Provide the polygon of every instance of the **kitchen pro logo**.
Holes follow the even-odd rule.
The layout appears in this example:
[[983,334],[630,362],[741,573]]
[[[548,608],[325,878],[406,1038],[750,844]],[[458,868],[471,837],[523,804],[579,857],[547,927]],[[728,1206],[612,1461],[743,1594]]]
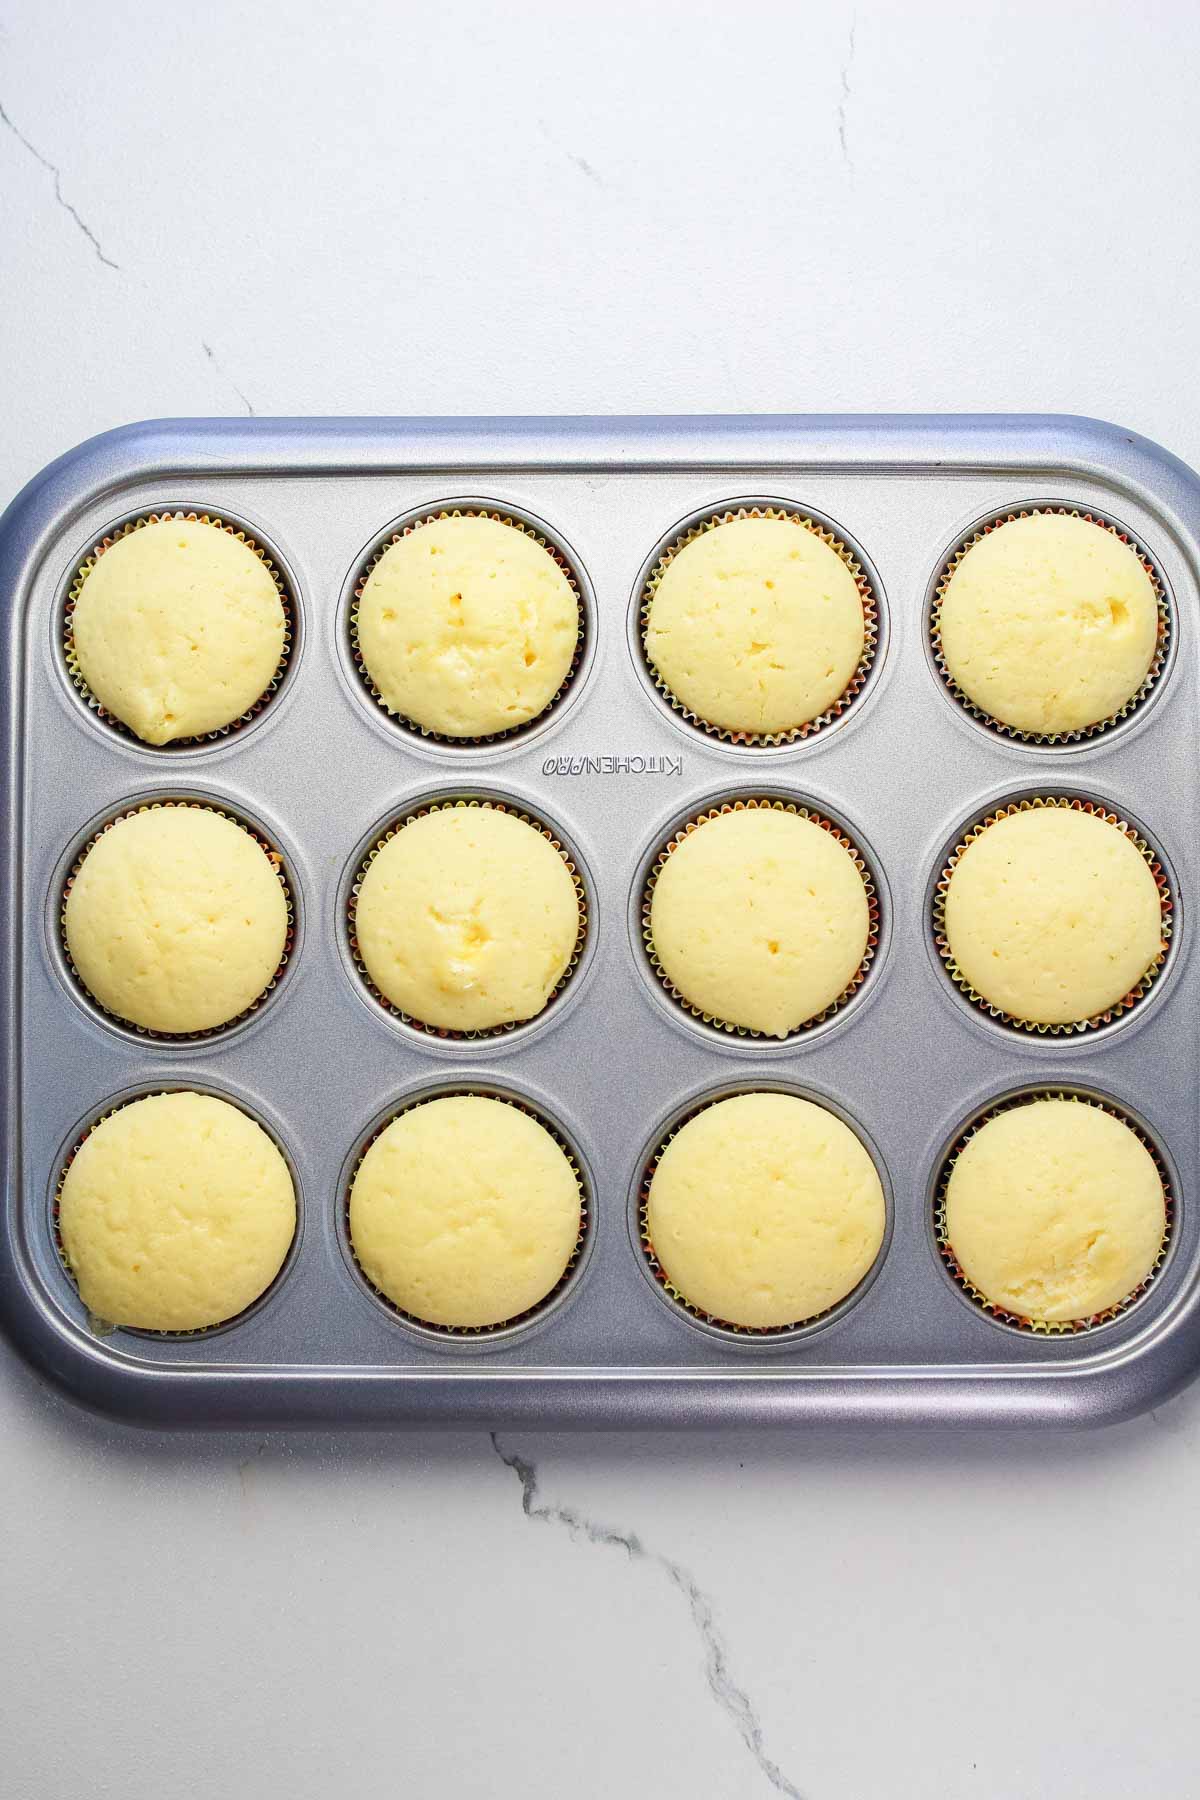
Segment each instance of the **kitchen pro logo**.
[[545,758],[542,765],[542,775],[555,776],[604,775],[608,776],[649,775],[681,776],[683,771],[682,755],[558,755]]

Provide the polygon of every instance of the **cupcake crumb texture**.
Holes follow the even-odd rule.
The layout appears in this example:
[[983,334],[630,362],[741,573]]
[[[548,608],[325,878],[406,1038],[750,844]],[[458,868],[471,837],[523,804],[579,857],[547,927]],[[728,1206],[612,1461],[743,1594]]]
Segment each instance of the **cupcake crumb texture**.
[[1121,827],[1081,808],[1050,805],[1023,809],[995,819],[968,843],[952,870],[944,900],[945,936],[950,957],[961,978],[988,1004],[1018,1022],[1045,1024],[1081,1023],[1105,1013],[1136,989],[1164,952],[1162,899],[1147,860]]
[[209,807],[179,805],[150,807],[124,816],[105,829],[87,850],[71,884],[62,922],[70,960],[88,992],[111,1014],[144,1029],[165,1034],[185,1034],[215,1029],[244,1013],[269,986],[283,959],[288,931],[288,903],[273,860],[245,828]]
[[827,712],[845,693],[864,655],[866,628],[862,600],[855,576],[842,556],[809,526],[793,518],[743,518],[719,522],[672,553],[654,589],[646,614],[644,641],[648,658],[669,692],[702,722],[737,734],[770,736],[798,730]]
[[429,732],[451,738],[487,737],[530,722],[547,708],[567,678],[578,646],[580,606],[566,574],[550,552],[519,527],[486,517],[460,515],[428,520],[388,547],[366,579],[358,606],[357,635],[366,673],[388,710]]
[[269,688],[283,657],[287,628],[277,584],[261,557],[233,533],[198,519],[161,519],[127,532],[100,554],[80,586],[70,626],[78,672],[99,703],[144,742],[159,745],[220,731],[248,712]]
[[369,978],[389,1002],[422,1025],[462,1032],[485,1030],[525,1020],[541,1012],[569,966],[580,932],[580,905],[575,883],[562,857],[540,830],[513,814],[491,807],[439,807],[404,824],[378,851],[363,876],[355,908],[355,936]]
[[718,1022],[782,1038],[825,1011],[847,991],[868,952],[870,909],[863,877],[849,850],[824,826],[790,811],[765,806],[733,810],[704,819],[669,852],[654,882],[649,919],[650,940],[660,969],[690,1006]]
[[650,1184],[645,1227],[655,1255],[669,1282],[692,1307],[719,1321],[748,1328],[778,1329],[814,1318],[844,1299],[868,1273],[882,1245],[885,1227],[885,1199],[874,1161],[853,1131],[825,1107],[796,1096],[767,1092],[737,1095],[714,1103],[685,1123],[663,1150]]
[[1121,1304],[1142,1285],[1158,1261],[1168,1224],[1163,1182],[1152,1156],[1135,1132],[1123,1121],[1096,1106],[1072,1099],[1042,1098],[1012,1107],[984,1122],[957,1155],[946,1190],[944,1233],[964,1276],[986,1300],[1017,1317],[1044,1323],[1082,1322]]
[[940,598],[937,622],[945,668],[962,693],[989,718],[1026,734],[1050,736],[1080,731],[1118,715],[1137,694],[1151,669],[1158,643],[1159,611],[1155,586],[1136,552],[1110,529],[1074,514],[1036,513],[1007,520],[979,537],[952,568]]
[[348,1225],[355,1255],[369,1282],[403,1311],[422,1322],[445,1328],[482,1329],[516,1318],[546,1298],[565,1274],[578,1242],[582,1218],[580,1185],[570,1159],[545,1126],[517,1107],[486,1095],[457,1095],[424,1102],[397,1116],[372,1143],[353,1178]]
[[99,1123],[82,1143],[64,1177],[59,1204],[59,1228],[64,1255],[89,1312],[107,1324],[157,1331],[193,1331],[232,1319],[258,1299],[278,1274],[296,1231],[296,1199],[290,1172],[279,1150],[260,1126],[232,1104],[210,1095],[187,1091],[149,1096],[125,1106]]

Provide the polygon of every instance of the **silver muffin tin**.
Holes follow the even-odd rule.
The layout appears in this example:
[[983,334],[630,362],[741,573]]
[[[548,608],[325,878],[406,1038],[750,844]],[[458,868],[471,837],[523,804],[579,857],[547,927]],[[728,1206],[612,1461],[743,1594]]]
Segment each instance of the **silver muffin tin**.
[[[126,428],[82,445],[35,478],[0,521],[8,693],[3,854],[4,1196],[0,1320],[32,1364],[86,1404],[145,1424],[781,1425],[808,1422],[1101,1423],[1155,1404],[1200,1367],[1200,1222],[1197,1098],[1200,1004],[1189,923],[1196,868],[1200,480],[1178,460],[1137,436],[1083,419],[1034,417],[176,421]],[[53,1194],[64,1159],[88,1123],[126,1095],[175,1086],[209,1088],[245,1106],[278,1137],[296,1174],[302,1223],[284,1274],[258,1306],[223,1329],[183,1338],[92,1332],[53,1241]],[[671,1123],[707,1095],[768,1086],[809,1094],[853,1122],[879,1161],[890,1213],[886,1249],[862,1291],[812,1328],[770,1336],[734,1335],[687,1316],[654,1282],[638,1244],[637,1197],[645,1162]],[[490,1335],[448,1336],[407,1325],[366,1288],[345,1242],[347,1176],[371,1131],[414,1094],[437,1090],[511,1093],[552,1121],[575,1150],[589,1192],[590,1226],[576,1272],[534,1318]],[[591,907],[581,967],[545,1016],[497,1037],[445,1042],[392,1019],[358,980],[345,936],[346,888],[376,828],[432,795],[500,795],[548,823],[578,852]],[[1174,878],[1175,934],[1167,964],[1145,1000],[1107,1028],[1058,1038],[1023,1035],[976,1011],[952,986],[931,940],[930,884],[958,830],[994,802],[1035,792],[1079,793],[1145,825]],[[880,646],[862,694],[806,743],[739,748],[695,729],[668,708],[640,657],[636,610],[646,561],[688,518],[753,498],[776,499],[844,530],[878,583]],[[1050,1339],[997,1323],[958,1290],[938,1254],[932,1222],[936,1177],[963,1124],[1008,1093],[1031,1087],[1109,1096],[1153,1138],[1169,1172],[1177,1209],[1170,1255],[1140,1301],[1109,1324]],[[872,863],[882,906],[879,953],[858,994],[824,1023],[782,1044],[707,1028],[669,1001],[646,964],[638,917],[644,870],[676,821],[726,797],[790,796],[841,822]],[[1155,560],[1174,615],[1169,663],[1145,703],[1114,729],[1076,744],[1034,747],[988,731],[954,700],[932,666],[927,627],[931,589],[946,558],[979,521],[1021,505],[1064,502],[1120,522]],[[196,795],[246,817],[283,851],[297,908],[296,943],[285,978],[263,1006],[230,1031],[183,1043],[152,1041],[105,1018],[74,985],[56,934],[63,869],[96,822],[151,795]],[[436,744],[386,718],[354,670],[347,622],[353,584],[371,551],[405,515],[471,501],[547,525],[578,574],[588,633],[577,678],[545,720],[493,746]],[[283,685],[253,723],[205,746],[155,751],[106,726],[69,683],[60,642],[64,594],[89,546],[131,516],[179,508],[238,521],[277,558],[297,604],[295,643]]]

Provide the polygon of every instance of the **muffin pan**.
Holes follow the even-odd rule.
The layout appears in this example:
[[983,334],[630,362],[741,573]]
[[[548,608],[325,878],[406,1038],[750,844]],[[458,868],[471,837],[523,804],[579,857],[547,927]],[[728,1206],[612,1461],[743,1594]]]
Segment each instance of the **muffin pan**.
[[[1157,1403],[1200,1368],[1200,1155],[1197,1142],[1200,1001],[1188,927],[1198,869],[1200,480],[1163,450],[1119,429],[1073,418],[510,420],[506,421],[192,421],[130,427],[80,447],[34,480],[0,522],[8,688],[3,856],[4,1197],[0,1321],[33,1364],[88,1405],[148,1424],[702,1425],[1103,1422]],[[295,1171],[304,1230],[266,1300],[226,1327],[179,1339],[92,1331],[54,1243],[53,1204],[63,1165],[91,1121],[132,1095],[176,1087],[217,1091],[268,1122]],[[878,1161],[888,1199],[888,1239],[869,1280],[823,1319],[780,1334],[731,1333],[691,1315],[664,1291],[639,1242],[638,1208],[648,1162],[680,1119],[722,1093],[781,1087],[826,1103],[857,1130]],[[497,1331],[442,1335],[400,1318],[370,1291],[345,1252],[346,1183],[365,1142],[400,1107],[433,1092],[506,1096],[554,1123],[583,1171],[589,1224],[572,1272],[543,1308]],[[248,1022],[194,1041],[157,1041],[124,1029],[80,997],[57,936],[62,884],[81,845],[105,818],[157,798],[197,798],[253,823],[283,852],[298,925],[285,976]],[[346,901],[370,844],[399,816],[457,798],[495,801],[545,823],[579,868],[589,904],[579,963],[561,995],[531,1027],[465,1040],[417,1031],[379,1005],[355,971]],[[1077,798],[1134,824],[1164,868],[1173,903],[1170,954],[1144,998],[1098,1029],[1024,1034],[986,1016],[952,986],[937,952],[933,902],[940,869],[970,823],[1030,795]],[[864,853],[877,891],[877,939],[867,978],[821,1023],[778,1044],[691,1016],[657,981],[641,936],[642,896],[656,858],[683,821],[750,797],[780,799],[838,823]],[[1134,1121],[1163,1166],[1172,1197],[1170,1242],[1137,1302],[1083,1332],[1033,1332],[991,1315],[957,1285],[939,1250],[936,1219],[945,1161],[979,1117],[1021,1090],[1093,1097]],[[853,551],[877,607],[875,655],[853,702],[794,744],[735,744],[671,708],[646,667],[639,638],[644,585],[661,555],[699,520],[758,505],[817,520]],[[1164,630],[1157,678],[1113,726],[1070,741],[1028,743],[973,716],[938,674],[930,611],[947,560],[987,519],[1060,504],[1119,525],[1150,561],[1161,588]],[[354,591],[374,553],[410,521],[459,506],[525,522],[566,559],[581,597],[581,648],[572,674],[546,715],[505,739],[443,744],[387,718],[355,666],[351,622]],[[164,510],[210,515],[270,548],[293,611],[286,677],[245,729],[157,750],[110,728],[71,680],[62,626],[77,570],[122,525]]]

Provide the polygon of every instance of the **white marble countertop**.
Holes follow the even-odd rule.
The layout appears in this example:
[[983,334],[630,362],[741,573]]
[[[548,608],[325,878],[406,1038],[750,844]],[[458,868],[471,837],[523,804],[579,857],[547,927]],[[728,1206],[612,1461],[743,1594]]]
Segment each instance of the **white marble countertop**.
[[[48,459],[88,434],[135,417],[194,414],[814,410],[1060,410],[1100,414],[1145,432],[1200,466],[1200,170],[1194,112],[1200,12],[1179,0],[911,5],[606,5],[164,4],[15,0],[0,26],[0,365],[4,378],[0,505]],[[14,1800],[368,1796],[804,1796],[806,1800],[1157,1800],[1194,1791],[1200,1387],[1145,1420],[1093,1436],[556,1437],[158,1438],[84,1418],[0,1349],[0,1614],[5,1621],[0,1789]]]

